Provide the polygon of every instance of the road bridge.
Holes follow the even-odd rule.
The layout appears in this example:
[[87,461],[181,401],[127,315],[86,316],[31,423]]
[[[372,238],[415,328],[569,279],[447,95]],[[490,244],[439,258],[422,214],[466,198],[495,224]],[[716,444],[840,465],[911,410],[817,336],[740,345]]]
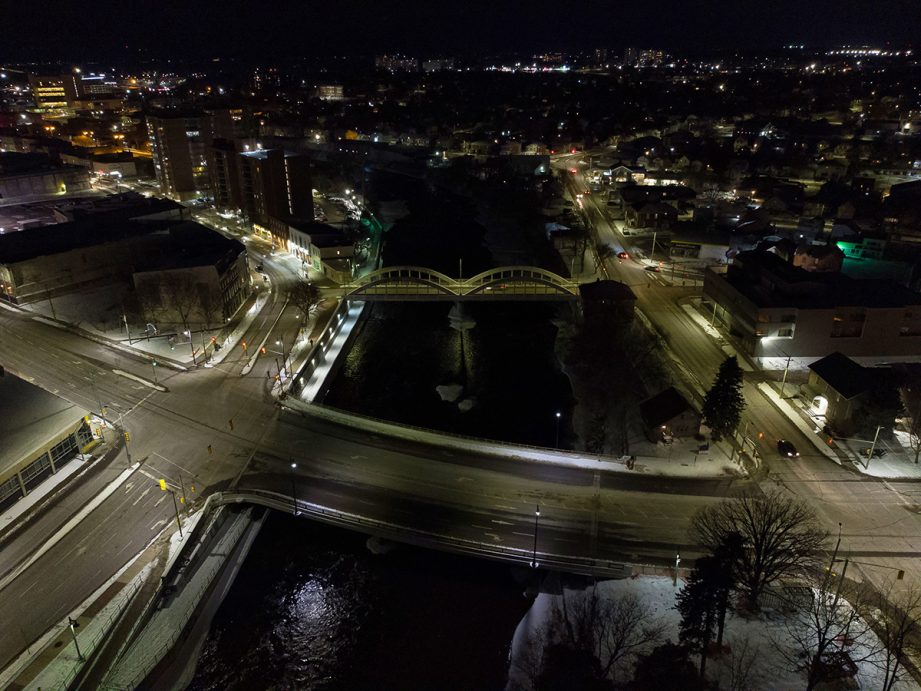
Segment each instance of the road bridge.
[[467,279],[450,277],[433,269],[411,266],[394,266],[376,270],[342,286],[346,299],[370,301],[438,301],[479,300],[483,301],[558,300],[579,300],[578,283],[541,268],[528,266],[505,266],[488,270]]

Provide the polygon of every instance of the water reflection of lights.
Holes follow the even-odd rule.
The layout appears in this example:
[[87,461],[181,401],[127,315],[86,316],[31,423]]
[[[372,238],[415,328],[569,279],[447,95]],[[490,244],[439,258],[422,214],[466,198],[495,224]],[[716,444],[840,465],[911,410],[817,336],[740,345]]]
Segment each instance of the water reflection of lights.
[[295,603],[296,614],[307,624],[323,620],[329,616],[331,608],[330,595],[321,580],[313,579],[306,582],[297,592],[295,596],[296,604]]

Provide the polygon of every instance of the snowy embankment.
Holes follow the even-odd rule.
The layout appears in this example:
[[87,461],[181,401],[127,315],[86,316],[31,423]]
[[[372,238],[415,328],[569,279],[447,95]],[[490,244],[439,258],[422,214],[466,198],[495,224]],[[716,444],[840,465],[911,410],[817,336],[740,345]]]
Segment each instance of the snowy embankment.
[[[794,634],[806,633],[805,627],[791,614],[765,607],[760,613],[745,617],[729,612],[723,644],[729,648],[723,655],[710,657],[706,677],[721,689],[739,688],[731,679],[733,664],[738,665],[741,656],[751,660],[751,667],[745,688],[755,690],[798,691],[806,687],[806,676],[796,668]],[[579,602],[587,601],[591,588],[573,590],[563,586],[564,595],[540,593],[516,629],[511,646],[509,677],[505,691],[531,691],[533,677],[537,671],[549,624],[564,606],[563,597],[570,611],[576,611]],[[644,607],[643,626],[662,626],[662,634],[658,641],[645,644],[636,650],[637,655],[647,655],[655,646],[668,641],[678,643],[680,616],[675,606],[677,594],[683,586],[682,580],[674,586],[671,578],[651,576],[620,580],[598,582],[596,586],[602,612],[605,605],[633,597]],[[856,679],[860,689],[883,689],[884,674],[871,660],[857,662],[858,673]],[[633,678],[636,656],[627,655],[621,662],[612,666],[610,677],[620,686]],[[855,660],[866,657],[865,653],[879,644],[872,632],[860,642],[847,649]],[[899,691],[920,688],[908,677],[893,687]],[[696,665],[698,658],[692,654],[691,659]]]

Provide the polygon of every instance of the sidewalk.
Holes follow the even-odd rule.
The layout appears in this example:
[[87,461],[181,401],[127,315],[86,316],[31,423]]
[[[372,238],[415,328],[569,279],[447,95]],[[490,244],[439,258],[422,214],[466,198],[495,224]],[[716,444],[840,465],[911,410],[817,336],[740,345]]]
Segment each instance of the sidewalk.
[[225,563],[240,538],[251,523],[251,509],[238,514],[228,514],[227,519],[193,573],[184,577],[184,582],[176,593],[163,600],[144,627],[119,658],[115,666],[104,679],[103,687],[114,689],[135,689],[170,651],[190,621],[202,598]]
[[[313,367],[299,394],[299,398],[311,403],[317,396],[326,382],[326,379],[335,365],[347,342],[352,330],[357,323],[364,309],[365,302],[357,302],[349,306],[348,311],[344,317],[340,315],[338,324],[334,324],[329,327],[334,330],[333,336],[324,341],[322,337],[315,342],[301,367]],[[297,373],[300,368],[294,368]]]
[[124,567],[54,627],[36,644],[37,652],[29,648],[15,661],[0,673],[0,687],[11,689],[66,689],[105,638],[109,629],[117,620],[136,594],[155,572],[156,566],[154,559],[158,550],[156,539],[149,547],[128,561]]
[[[698,443],[694,440],[676,440],[671,449],[663,447],[660,455],[614,457],[537,447],[532,447],[458,435],[400,424],[363,416],[332,408],[288,398],[281,405],[294,411],[372,433],[469,452],[533,462],[623,473],[695,478],[739,477],[745,474],[739,465],[731,461],[723,445],[711,444],[709,453],[696,453],[686,444],[691,441],[696,448]],[[633,468],[628,467],[628,462],[633,458]]]

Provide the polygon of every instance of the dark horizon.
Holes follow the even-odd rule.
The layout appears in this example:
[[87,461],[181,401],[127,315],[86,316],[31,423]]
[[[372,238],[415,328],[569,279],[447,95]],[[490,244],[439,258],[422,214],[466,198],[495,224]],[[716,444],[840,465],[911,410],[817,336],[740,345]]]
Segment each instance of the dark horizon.
[[84,4],[67,1],[44,5],[3,0],[1,7],[6,27],[16,27],[4,37],[0,59],[12,61],[73,61],[157,59],[195,60],[216,57],[261,62],[312,55],[366,55],[389,52],[426,56],[589,50],[595,48],[621,49],[627,46],[657,48],[678,53],[733,49],[767,49],[795,43],[820,48],[846,44],[909,47],[921,30],[921,16],[913,0],[878,0],[872,4],[853,0],[816,0],[807,7],[793,0],[779,0],[769,4],[750,0],[698,2],[694,3],[663,0],[655,4],[618,7],[601,3],[563,10],[545,0],[504,2],[500,5],[473,0],[461,3],[433,3],[416,0],[388,4],[351,0],[327,4],[278,0],[272,7],[236,0],[199,0],[189,3],[144,0],[110,11],[90,13]]

